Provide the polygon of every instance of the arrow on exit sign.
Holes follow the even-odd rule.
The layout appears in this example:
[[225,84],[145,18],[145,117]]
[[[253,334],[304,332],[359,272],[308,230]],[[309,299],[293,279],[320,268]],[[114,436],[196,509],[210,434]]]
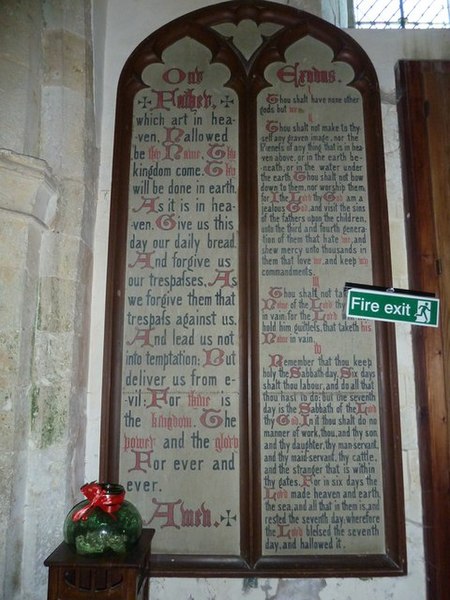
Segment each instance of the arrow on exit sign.
[[411,295],[395,292],[386,291],[386,292],[354,288],[350,288],[347,295],[346,312],[347,317],[353,317],[365,319],[395,322],[402,322],[416,325],[438,327],[439,300],[429,296]]

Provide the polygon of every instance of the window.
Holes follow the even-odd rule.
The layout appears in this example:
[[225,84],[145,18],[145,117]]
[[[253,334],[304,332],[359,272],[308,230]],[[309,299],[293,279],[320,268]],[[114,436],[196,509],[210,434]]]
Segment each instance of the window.
[[449,28],[449,6],[446,0],[354,0],[353,4],[355,28],[395,29],[414,29]]

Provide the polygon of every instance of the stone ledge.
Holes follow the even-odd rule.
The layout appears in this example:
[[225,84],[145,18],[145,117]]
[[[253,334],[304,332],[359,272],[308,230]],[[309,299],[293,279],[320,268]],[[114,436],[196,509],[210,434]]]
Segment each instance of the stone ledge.
[[56,216],[57,205],[60,194],[59,186],[48,165],[44,160],[20,154],[10,150],[0,148],[0,178],[2,182],[2,188],[0,192],[0,209],[20,214],[35,219],[45,227],[50,228]]

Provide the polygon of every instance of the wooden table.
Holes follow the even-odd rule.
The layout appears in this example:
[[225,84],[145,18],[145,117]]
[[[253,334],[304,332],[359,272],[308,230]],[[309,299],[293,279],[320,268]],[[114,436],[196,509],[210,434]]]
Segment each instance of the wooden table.
[[49,567],[48,592],[47,600],[88,600],[94,597],[98,600],[147,600],[149,591],[149,584],[151,553],[151,543],[154,533],[154,529],[144,529],[138,543],[124,555],[110,553],[96,557],[80,555],[72,548],[64,542],[60,544],[44,562],[45,566]]

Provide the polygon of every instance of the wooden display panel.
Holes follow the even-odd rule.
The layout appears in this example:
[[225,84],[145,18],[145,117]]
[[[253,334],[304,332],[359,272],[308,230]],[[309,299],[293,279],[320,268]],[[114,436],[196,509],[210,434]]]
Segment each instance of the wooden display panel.
[[121,481],[149,527],[155,528],[153,572],[162,575],[320,575],[403,574],[405,562],[394,334],[392,326],[344,319],[345,281],[390,286],[390,275],[378,91],[373,67],[358,45],[339,30],[309,14],[267,2],[229,2],[185,16],[148,37],[128,59],[119,82],[114,160],[108,286],[101,477]]

